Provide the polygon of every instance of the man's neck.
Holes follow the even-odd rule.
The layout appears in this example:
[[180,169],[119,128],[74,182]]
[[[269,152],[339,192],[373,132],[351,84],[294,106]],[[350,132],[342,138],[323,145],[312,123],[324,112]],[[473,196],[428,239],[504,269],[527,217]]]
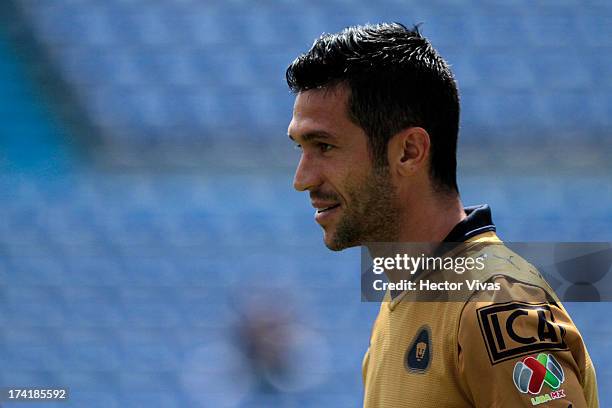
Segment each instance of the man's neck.
[[441,242],[459,222],[466,218],[465,212],[459,196],[441,198],[437,196],[432,196],[425,200],[420,200],[402,213],[401,218],[399,238],[398,242]]
[[[434,251],[438,243],[442,242],[445,238],[457,224],[467,217],[458,195],[452,197],[432,197],[428,200],[420,199],[416,206],[406,206],[407,211],[400,215],[400,228],[397,243],[418,243],[422,245],[412,245],[400,247],[411,256],[416,256]],[[402,279],[406,278],[406,273],[399,271],[386,271],[387,278],[392,282],[397,282]],[[380,254],[373,248],[368,248],[371,256],[388,256],[388,254]],[[385,253],[393,248],[387,247],[384,251]]]

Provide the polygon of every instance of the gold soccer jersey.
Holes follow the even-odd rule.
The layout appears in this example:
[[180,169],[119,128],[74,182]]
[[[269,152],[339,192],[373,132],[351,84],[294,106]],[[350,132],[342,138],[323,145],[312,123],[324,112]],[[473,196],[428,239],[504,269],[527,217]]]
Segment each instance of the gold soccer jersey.
[[468,218],[459,229],[468,230],[463,251],[485,251],[494,255],[487,258],[485,271],[478,271],[480,280],[495,283],[498,289],[493,292],[475,291],[467,302],[418,302],[410,298],[414,293],[405,292],[390,300],[383,302],[373,327],[369,348],[363,360],[364,407],[462,408],[466,407],[499,408],[532,407],[598,408],[597,388],[594,369],[581,335],[556,295],[535,268],[503,245],[491,228],[483,228],[483,219],[491,221],[488,207],[467,210]]

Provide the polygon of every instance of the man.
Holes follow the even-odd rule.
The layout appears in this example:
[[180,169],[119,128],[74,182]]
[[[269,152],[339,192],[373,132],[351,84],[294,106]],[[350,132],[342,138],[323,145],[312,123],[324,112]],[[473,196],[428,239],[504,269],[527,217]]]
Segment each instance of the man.
[[459,100],[456,84],[447,64],[419,32],[395,23],[346,28],[341,33],[319,37],[308,52],[298,57],[287,69],[287,81],[296,98],[288,135],[302,151],[293,183],[296,190],[308,191],[327,245],[332,251],[374,242],[461,242],[463,254],[489,253],[485,270],[479,273],[483,281],[494,282],[499,291],[475,290],[462,302],[409,302],[406,291],[382,303],[363,364],[364,407],[514,407],[544,404],[548,407],[598,407],[595,373],[581,336],[552,290],[533,267],[502,245],[495,232],[488,206],[463,208],[456,183],[456,150],[459,120]]

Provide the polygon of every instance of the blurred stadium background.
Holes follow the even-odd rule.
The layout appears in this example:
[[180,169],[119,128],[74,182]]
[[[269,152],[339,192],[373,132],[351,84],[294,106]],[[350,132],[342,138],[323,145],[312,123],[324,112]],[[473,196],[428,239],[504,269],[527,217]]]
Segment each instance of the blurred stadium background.
[[[292,191],[291,178],[297,155],[285,138],[293,101],[284,83],[285,66],[323,32],[335,32],[348,25],[378,21],[423,22],[422,30],[453,66],[463,98],[459,180],[464,204],[490,203],[502,239],[513,241],[612,241],[612,3],[607,1],[445,0],[323,1],[165,0],[3,0],[0,11],[0,386],[67,386],[72,390],[69,404],[34,404],[30,406],[129,407],[289,407],[316,406],[355,407],[361,403],[360,365],[378,305],[360,303],[358,250],[330,254],[324,247],[306,196]],[[597,369],[603,408],[612,405],[612,333],[609,303],[567,304],[583,334]]]

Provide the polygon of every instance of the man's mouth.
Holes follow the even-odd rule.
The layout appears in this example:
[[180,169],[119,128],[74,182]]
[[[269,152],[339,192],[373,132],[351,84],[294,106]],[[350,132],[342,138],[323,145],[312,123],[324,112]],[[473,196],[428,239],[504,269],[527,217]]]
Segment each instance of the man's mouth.
[[334,209],[340,206],[340,204],[337,204],[323,208],[317,208],[316,210],[317,214],[323,213]]
[[341,203],[335,204],[320,204],[316,206],[315,218],[316,222],[322,225],[329,223],[336,215],[340,211]]

